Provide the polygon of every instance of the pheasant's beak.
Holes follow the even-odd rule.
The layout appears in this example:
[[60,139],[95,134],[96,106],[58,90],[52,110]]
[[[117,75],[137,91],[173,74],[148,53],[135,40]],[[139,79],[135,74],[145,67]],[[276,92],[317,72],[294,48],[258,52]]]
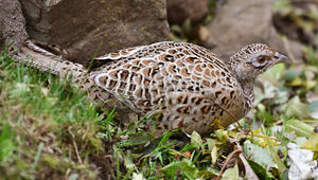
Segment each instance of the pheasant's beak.
[[292,63],[290,59],[285,55],[279,52],[275,52],[274,57],[274,61],[275,59],[276,63],[281,63],[279,62],[286,63],[288,65],[290,65]]

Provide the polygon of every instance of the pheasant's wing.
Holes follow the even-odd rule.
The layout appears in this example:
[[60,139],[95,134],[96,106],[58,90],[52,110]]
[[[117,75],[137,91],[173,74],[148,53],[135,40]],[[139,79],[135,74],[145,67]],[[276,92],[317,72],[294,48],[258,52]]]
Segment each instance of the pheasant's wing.
[[[109,54],[99,59],[100,61],[104,61],[107,63],[100,67],[95,71],[91,73],[91,77],[97,85],[113,95],[118,99],[126,103],[128,106],[137,111],[149,111],[155,106],[163,102],[164,100],[165,92],[167,88],[172,90],[173,86],[171,83],[176,83],[171,76],[170,72],[173,68],[174,61],[183,57],[179,54],[185,53],[190,54],[183,45],[188,43],[168,42],[160,42],[147,46],[143,46],[119,51],[119,53],[113,54]],[[121,52],[130,52],[125,54]]]
[[148,57],[155,56],[168,48],[175,46],[179,46],[183,44],[187,44],[188,43],[178,42],[169,41],[165,41],[163,42],[153,43],[153,44],[145,46],[139,46],[123,49],[116,51],[117,52],[108,53],[102,56],[95,58],[94,59],[94,60],[99,61],[106,61],[117,60],[125,58],[139,58],[143,57],[148,56]]
[[119,50],[115,52],[105,54],[105,55],[95,58],[94,57],[94,62],[92,63],[91,68],[97,70],[101,70],[103,65],[107,65],[107,66],[113,62],[114,61],[119,61],[123,59],[127,59],[130,60],[138,58],[147,57],[151,57],[155,56],[160,53],[174,44],[181,44],[177,42],[168,41],[164,41],[166,42],[160,42],[145,46],[138,46]]
[[137,46],[135,47],[129,48],[116,51],[117,52],[108,53],[102,56],[95,58],[94,59],[94,60],[101,61],[117,60],[123,58],[127,58],[135,55],[136,53],[137,52],[141,50],[147,46]]
[[150,45],[138,46],[119,50],[115,52],[105,54],[105,55],[95,58],[93,59],[99,62],[108,62],[114,60],[119,60],[125,58],[129,59],[147,57],[153,57],[167,50],[168,49],[174,49],[179,52],[182,53],[182,50],[189,49],[194,53],[198,55],[210,56],[211,57],[216,57],[216,55],[212,52],[206,49],[196,45],[190,43],[180,42],[167,41],[163,41],[163,42],[154,43]]

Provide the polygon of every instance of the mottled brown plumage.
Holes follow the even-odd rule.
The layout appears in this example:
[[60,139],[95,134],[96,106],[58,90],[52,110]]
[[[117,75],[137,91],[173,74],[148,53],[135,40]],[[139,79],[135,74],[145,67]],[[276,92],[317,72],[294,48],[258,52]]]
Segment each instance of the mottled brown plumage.
[[[42,62],[33,60],[32,65],[42,70],[47,70],[55,74],[67,75],[71,73],[74,83],[80,85],[83,90],[87,90],[91,99],[100,100],[111,106],[115,106],[122,112],[132,112],[144,116],[159,114],[156,118],[147,122],[154,125],[158,132],[180,128],[190,133],[194,130],[202,134],[210,133],[215,125],[227,126],[245,116],[250,109],[254,98],[253,87],[255,78],[271,66],[288,58],[263,44],[252,44],[243,48],[231,57],[227,64],[208,49],[189,43],[177,42],[160,42],[154,44],[125,49],[95,59],[101,66],[91,71],[86,70],[80,65],[68,61],[54,62]],[[45,52],[29,42],[28,46],[39,51]]]

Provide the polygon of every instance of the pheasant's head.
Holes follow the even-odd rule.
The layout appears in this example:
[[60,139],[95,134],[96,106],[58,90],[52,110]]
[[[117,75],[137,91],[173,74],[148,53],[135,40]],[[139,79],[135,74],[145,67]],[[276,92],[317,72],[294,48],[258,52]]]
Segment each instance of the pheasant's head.
[[277,51],[270,48],[267,45],[259,43],[257,44],[251,44],[246,46],[232,56],[231,56],[230,60],[229,65],[232,71],[240,82],[253,81],[254,81],[257,76],[265,71],[274,65],[280,62],[289,62],[289,61],[288,57],[282,54]]

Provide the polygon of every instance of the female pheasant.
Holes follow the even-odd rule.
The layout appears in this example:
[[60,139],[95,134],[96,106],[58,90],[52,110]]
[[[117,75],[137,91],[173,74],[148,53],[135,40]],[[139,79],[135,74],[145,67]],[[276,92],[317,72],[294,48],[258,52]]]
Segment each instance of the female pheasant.
[[[90,98],[103,101],[106,106],[117,107],[120,115],[129,117],[129,113],[136,113],[142,116],[149,116],[157,114],[156,118],[147,122],[153,125],[160,132],[177,128],[181,128],[189,133],[196,131],[202,134],[213,132],[213,125],[226,126],[244,117],[251,108],[254,98],[253,88],[255,79],[258,75],[279,62],[288,61],[287,57],[263,44],[252,44],[242,48],[227,61],[223,61],[208,49],[190,43],[178,42],[161,42],[148,45],[125,49],[95,59],[96,63],[102,66],[89,71],[81,65],[66,61],[45,60],[45,56],[53,55],[28,41],[26,47],[22,48],[23,52],[33,58],[20,57],[20,59],[43,71],[47,71],[63,76],[71,76],[73,84],[78,84],[82,89],[87,91]],[[35,55],[34,51],[42,53]]]

